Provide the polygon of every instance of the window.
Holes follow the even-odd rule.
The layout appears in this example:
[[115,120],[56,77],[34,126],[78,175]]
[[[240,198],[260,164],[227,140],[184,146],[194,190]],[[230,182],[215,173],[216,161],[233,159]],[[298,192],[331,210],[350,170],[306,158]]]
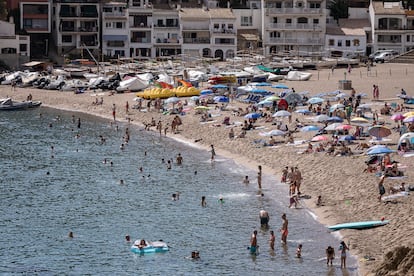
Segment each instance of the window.
[[106,28],[112,28],[112,22],[106,22],[105,24]]
[[271,38],[280,38],[281,37],[280,32],[271,32],[270,35]]
[[292,19],[288,18],[287,20],[286,18],[286,23],[289,24],[293,23],[292,22]]
[[360,46],[360,40],[358,39],[354,39],[353,42],[353,46]]
[[310,3],[309,6],[311,9],[319,9],[321,6],[321,4],[319,3]]
[[303,7],[303,3],[301,2],[297,2],[296,5],[296,7],[301,8]]
[[20,44],[19,46],[20,52],[26,52],[27,50],[27,44]]
[[348,47],[352,46],[351,45],[351,44],[350,40],[346,40],[345,42],[345,46]]
[[342,47],[342,40],[338,40],[337,42],[337,46],[340,47]]
[[241,26],[250,26],[254,25],[252,23],[252,16],[242,16],[241,19]]
[[304,17],[301,17],[297,19],[297,23],[302,24],[307,24],[308,23],[308,19]]
[[121,29],[123,28],[123,23],[121,22],[115,22],[116,27],[114,28]]
[[319,19],[313,19],[313,24],[317,25],[318,23],[319,25]]
[[219,24],[214,24],[214,29],[219,29]]
[[2,54],[16,54],[16,48],[2,48],[1,51]]
[[228,24],[228,28],[229,30],[233,30],[233,24]]
[[282,8],[282,3],[281,2],[277,2],[276,4],[276,8]]
[[62,38],[62,43],[71,43],[72,41],[72,36],[68,35],[63,35]]
[[273,17],[273,22],[271,23],[278,23],[278,18],[277,17]]
[[329,45],[330,46],[334,46],[335,42],[334,39],[329,39],[329,43],[328,41]]

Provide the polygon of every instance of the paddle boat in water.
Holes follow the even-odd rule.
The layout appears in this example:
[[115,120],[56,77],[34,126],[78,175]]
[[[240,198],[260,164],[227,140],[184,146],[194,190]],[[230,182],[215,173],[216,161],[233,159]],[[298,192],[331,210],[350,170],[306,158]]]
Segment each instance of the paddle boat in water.
[[142,240],[136,240],[132,246],[131,247],[131,251],[134,253],[139,254],[158,253],[167,252],[169,249],[168,245],[165,242],[161,241],[153,241],[153,242]]

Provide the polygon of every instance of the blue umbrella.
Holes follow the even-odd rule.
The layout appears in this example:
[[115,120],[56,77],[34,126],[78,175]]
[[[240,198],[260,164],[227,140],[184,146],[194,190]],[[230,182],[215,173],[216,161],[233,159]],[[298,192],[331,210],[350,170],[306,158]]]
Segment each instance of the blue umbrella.
[[224,96],[217,96],[213,98],[214,102],[218,103],[219,102],[227,102],[225,103],[229,102],[229,98]]
[[250,113],[244,116],[244,117],[248,119],[257,119],[261,117],[261,114],[257,113]]
[[343,122],[343,119],[339,117],[335,116],[331,117],[330,116],[327,120],[327,122]]
[[394,150],[389,149],[391,148],[385,147],[378,147],[367,151],[367,154],[370,155],[377,155],[390,153],[397,152]]
[[351,135],[343,135],[345,136],[341,136],[339,139],[339,141],[352,141],[357,139],[353,136]]
[[259,94],[263,93],[267,93],[269,91],[262,89],[253,89],[249,92],[254,93],[259,93]]
[[204,95],[213,94],[213,91],[209,89],[205,89],[207,90],[202,90],[200,93],[200,95]]
[[273,85],[272,88],[283,89],[288,89],[289,87],[284,84],[275,84],[277,85]]
[[318,131],[320,130],[320,127],[311,125],[309,126],[305,126],[300,129],[301,132],[305,132]]
[[310,114],[311,112],[309,110],[305,109],[302,109],[294,111],[297,113],[306,114]]
[[261,82],[257,83],[252,83],[249,85],[256,86],[263,86],[261,87],[266,86],[271,86],[271,84],[266,82]]
[[213,85],[212,88],[219,89],[223,89],[228,88],[228,86],[223,84],[215,84],[217,85]]
[[323,99],[319,97],[312,97],[314,98],[310,98],[307,102],[309,104],[318,104],[324,102],[324,99]]

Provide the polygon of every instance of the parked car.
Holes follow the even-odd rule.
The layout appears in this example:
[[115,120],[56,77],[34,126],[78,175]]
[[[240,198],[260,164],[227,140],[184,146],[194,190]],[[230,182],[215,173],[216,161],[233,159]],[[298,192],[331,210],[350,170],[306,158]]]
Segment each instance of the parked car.
[[395,50],[378,50],[373,53],[368,56],[369,60],[374,60],[375,56],[377,56],[382,53],[390,52],[394,54],[392,55],[398,55],[399,53]]
[[389,60],[398,55],[398,53],[394,51],[395,52],[389,51],[391,52],[384,52],[379,54],[374,57],[374,62],[380,63],[384,63],[384,62]]

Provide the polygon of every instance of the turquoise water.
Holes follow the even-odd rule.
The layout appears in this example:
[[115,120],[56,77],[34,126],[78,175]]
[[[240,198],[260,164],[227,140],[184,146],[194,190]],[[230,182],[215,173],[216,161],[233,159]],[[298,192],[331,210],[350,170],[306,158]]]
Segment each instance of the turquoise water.
[[[327,232],[325,227],[316,222],[306,209],[288,209],[287,187],[270,176],[263,176],[264,197],[257,196],[256,173],[236,164],[231,160],[218,155],[215,164],[211,164],[208,152],[144,131],[138,127],[118,123],[118,130],[107,120],[83,114],[65,112],[41,107],[33,110],[1,113],[0,134],[2,145],[0,153],[2,181],[0,195],[1,213],[0,274],[73,275],[253,275],[342,275],[337,257],[333,268],[326,268],[324,251],[328,244],[338,248],[339,240]],[[171,247],[168,253],[139,256],[130,252],[130,243],[125,242],[125,235],[130,235],[132,239],[163,240]],[[263,207],[270,213],[270,228],[276,231],[277,239],[275,252],[270,251],[268,245],[269,229],[260,229],[258,214]],[[285,212],[289,220],[289,234],[287,246],[281,246],[279,229],[282,223],[280,216]],[[259,252],[257,256],[250,255],[248,250],[250,235],[257,228]],[[170,171],[162,160],[174,159],[179,152],[185,158],[182,166],[173,165]],[[132,137],[124,150],[119,149],[127,126]],[[347,274],[356,275],[356,260],[349,257]],[[196,261],[186,258],[194,250],[200,251],[201,259]],[[303,243],[302,259],[295,258],[296,246]],[[81,129],[72,121],[72,114],[81,118]],[[242,183],[244,175],[249,175],[253,182],[248,185]],[[207,208],[201,208],[201,196],[206,196]],[[178,201],[171,200],[171,195],[180,192]],[[101,145],[99,135],[105,136],[106,142]],[[70,231],[74,232],[74,238],[67,238]],[[224,204],[217,202],[220,197],[224,198]]]

